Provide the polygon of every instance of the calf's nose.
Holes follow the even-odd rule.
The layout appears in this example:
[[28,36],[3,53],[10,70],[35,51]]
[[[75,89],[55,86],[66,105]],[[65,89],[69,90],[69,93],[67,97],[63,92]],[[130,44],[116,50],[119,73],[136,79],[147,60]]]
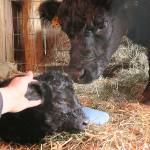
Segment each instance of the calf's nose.
[[88,124],[88,119],[85,119],[82,124],[85,126]]
[[88,123],[88,119],[78,119],[80,120],[79,123],[79,129],[80,131],[84,130],[84,129]]

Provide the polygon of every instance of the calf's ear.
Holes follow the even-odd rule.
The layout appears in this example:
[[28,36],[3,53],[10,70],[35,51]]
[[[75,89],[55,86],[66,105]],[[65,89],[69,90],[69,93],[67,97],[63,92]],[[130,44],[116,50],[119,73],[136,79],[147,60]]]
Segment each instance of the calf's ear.
[[54,0],[49,0],[47,1],[46,1],[42,3],[41,4],[39,7],[39,9],[38,9],[41,20],[45,23],[46,22],[47,23],[51,23],[53,19],[57,14],[57,9],[58,9],[60,4],[62,3]]
[[42,99],[42,88],[39,82],[31,82],[28,86],[27,93],[26,91],[25,97],[30,100],[35,100]]

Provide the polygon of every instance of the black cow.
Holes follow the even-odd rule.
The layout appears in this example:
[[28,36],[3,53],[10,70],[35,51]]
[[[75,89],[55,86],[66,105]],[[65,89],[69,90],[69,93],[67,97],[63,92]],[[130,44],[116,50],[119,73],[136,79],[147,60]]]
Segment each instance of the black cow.
[[[77,98],[73,87],[73,83],[71,79],[66,75],[62,75],[57,72],[50,72],[50,71],[36,77],[34,78],[40,82],[33,82],[29,84],[26,96],[29,100],[41,99],[43,100],[42,104],[38,106],[33,108],[29,108],[18,113],[8,113],[1,116],[0,123],[0,136],[4,141],[9,142],[13,141],[14,142],[23,144],[28,143],[36,143],[47,134],[51,134],[53,132],[57,132],[66,131],[72,133],[76,133],[81,131],[85,128],[87,124],[87,120],[82,110],[80,103]],[[12,79],[8,79],[1,83],[0,82],[0,87],[3,87],[9,84]]]
[[[49,0],[41,4],[39,8],[39,13],[42,19],[51,22],[52,18],[57,14],[64,32],[65,31],[70,39],[71,43],[70,60],[69,69],[70,67],[70,74],[75,82],[80,83],[89,83],[98,78],[102,72],[107,66],[112,56],[117,49],[120,43],[122,36],[127,35],[134,43],[140,44],[149,49],[150,49],[150,16],[149,18],[150,10],[150,0],[64,0],[61,2],[57,2],[53,0]],[[141,102],[146,103],[150,105],[150,90],[148,85],[143,95],[144,97]],[[150,55],[148,50],[148,58],[150,61]]]

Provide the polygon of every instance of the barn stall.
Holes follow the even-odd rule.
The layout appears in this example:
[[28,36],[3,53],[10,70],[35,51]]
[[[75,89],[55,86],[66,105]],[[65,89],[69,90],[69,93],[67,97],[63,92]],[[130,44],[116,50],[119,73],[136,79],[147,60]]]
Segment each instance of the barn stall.
[[[111,149],[150,149],[150,114],[149,107],[138,104],[137,100],[139,99],[145,87],[148,80],[148,65],[146,51],[143,47],[134,44],[125,37],[122,40],[122,44],[113,57],[108,68],[106,69],[101,77],[93,83],[88,85],[82,85],[74,84],[78,97],[84,107],[89,107],[107,112],[110,116],[110,121],[104,126],[98,126],[91,124],[88,125],[84,132],[79,134],[55,133],[51,136],[46,136],[43,143],[37,143],[34,145],[30,145],[22,146],[17,144],[0,142],[0,149],[77,149],[102,149],[106,150]],[[67,66],[69,62],[69,55],[70,43],[66,34],[62,32],[60,27],[57,27],[51,24],[43,25],[39,18],[38,11],[38,7],[43,0],[0,0],[0,29],[1,37],[0,44],[1,48],[0,59],[0,65],[1,69],[0,76],[2,80],[9,77],[20,74],[23,74],[27,71],[32,70],[36,75],[50,69],[62,72],[67,72]]]
[[[12,65],[12,69],[16,69],[23,72],[31,70],[35,72],[41,72],[45,71],[49,67],[54,68],[55,70],[56,66],[60,68],[67,66],[69,61],[68,59],[69,47],[69,41],[61,31],[60,27],[56,27],[52,25],[48,25],[48,27],[41,28],[42,23],[39,18],[38,11],[39,6],[42,1],[27,1],[14,0],[10,1],[6,0],[7,1],[1,1],[1,11],[2,11],[1,15],[2,25],[1,32],[3,36],[1,36],[2,49],[1,58],[1,63],[9,63]],[[59,41],[63,41],[65,39],[64,43],[59,43]]]

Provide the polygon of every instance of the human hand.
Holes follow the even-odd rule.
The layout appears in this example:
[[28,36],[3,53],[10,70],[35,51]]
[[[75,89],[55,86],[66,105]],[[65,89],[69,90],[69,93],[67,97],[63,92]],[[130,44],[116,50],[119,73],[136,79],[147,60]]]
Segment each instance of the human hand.
[[31,72],[27,72],[26,76],[21,77],[17,77],[13,79],[9,85],[3,88],[0,88],[0,91],[2,95],[3,99],[3,105],[2,114],[9,112],[18,112],[30,107],[33,107],[38,105],[41,104],[42,100],[29,100],[26,98],[25,97],[25,93],[27,92],[28,84],[31,82],[35,82],[35,80],[33,80],[33,73]]

